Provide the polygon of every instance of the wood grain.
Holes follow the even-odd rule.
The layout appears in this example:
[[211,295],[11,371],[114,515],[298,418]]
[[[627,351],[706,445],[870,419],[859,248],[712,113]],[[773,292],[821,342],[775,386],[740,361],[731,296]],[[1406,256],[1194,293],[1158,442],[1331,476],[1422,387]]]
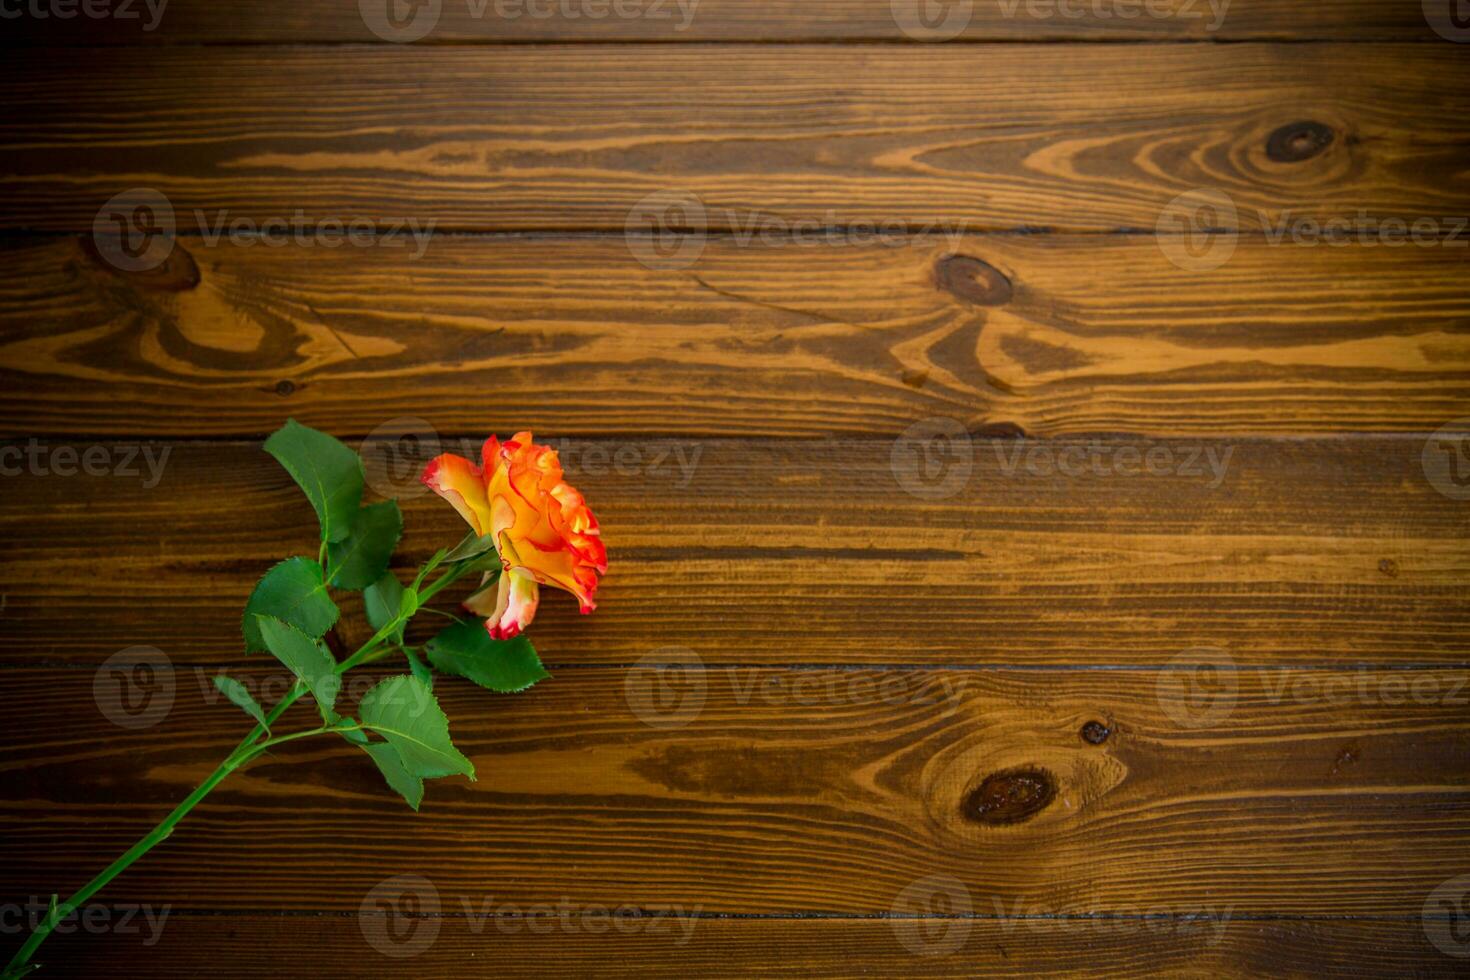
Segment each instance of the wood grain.
[[[882,913],[910,907],[913,883],[935,874],[956,878],[976,911],[993,915],[1119,913],[1417,916],[1437,885],[1463,872],[1470,835],[1470,671],[1240,670],[1191,683],[1176,671],[745,669],[663,672],[644,667],[566,669],[525,696],[497,696],[453,679],[435,686],[458,746],[475,761],[480,779],[434,782],[418,815],[389,793],[369,761],[341,739],[293,742],[224,783],[171,839],[109,887],[110,902],[149,901],[199,909],[357,911],[372,887],[393,874],[422,874],[451,908],[569,902],[709,913]],[[132,672],[14,669],[5,671],[7,710],[0,720],[0,768],[9,789],[0,808],[10,829],[0,847],[0,891],[23,896],[72,886],[123,849],[212,768],[246,728],[248,719],[214,692],[208,671],[175,671],[171,709],[152,727],[123,731],[101,715],[101,704],[149,712],[159,681],[107,698]],[[1044,806],[979,810],[975,790],[1032,771],[1051,791]],[[233,671],[260,693],[286,686],[284,670]],[[289,731],[317,723],[311,706],[298,705],[277,726]],[[1097,745],[1082,736],[1090,721],[1109,731]],[[343,709],[368,686],[350,677]]]
[[[901,21],[905,0],[662,0],[668,17],[506,16],[450,0],[421,45],[386,44],[352,0],[172,0],[155,31],[121,18],[5,17],[0,119],[0,596],[0,956],[15,945],[12,904],[77,886],[184,797],[249,726],[210,684],[223,667],[270,703],[290,681],[269,659],[241,654],[238,612],[255,579],[281,556],[312,549],[309,506],[258,443],[289,414],[366,446],[374,492],[407,495],[403,568],[463,533],[457,517],[412,482],[424,457],[524,427],[553,439],[606,529],[613,564],[593,617],[549,594],[533,635],[556,678],[513,698],[445,678],[437,691],[481,779],[437,781],[416,816],[344,741],[291,742],[228,781],[165,842],[100,896],[111,912],[138,901],[171,914],[156,946],[137,932],[57,936],[43,951],[49,975],[412,976],[1444,976],[1464,973],[1423,915],[1434,889],[1470,872],[1470,507],[1430,484],[1425,434],[1470,413],[1470,292],[1466,292],[1470,60],[1431,30],[1414,0],[1232,0],[1216,25],[1207,0],[1167,0],[1180,16],[1117,17],[1111,0],[1073,17],[976,0],[952,44],[919,44]],[[162,195],[181,237],[161,267],[127,273],[92,229],[128,188]],[[1428,242],[1303,247],[1274,229],[1334,219],[1434,223]],[[299,220],[420,233],[269,246],[248,231]],[[394,875],[422,875],[440,906],[393,914]],[[384,935],[433,938],[408,959],[385,956]],[[638,912],[634,930],[593,927],[616,908]],[[134,645],[157,647],[165,670],[130,664]],[[353,599],[337,640],[364,640]]]
[[[595,0],[503,0],[484,3],[452,0],[443,3],[422,43],[568,42],[829,41],[908,40],[944,34],[954,41],[1163,39],[1222,40],[1264,39],[1437,41],[1417,4],[1365,0],[1339,0],[1330,4],[1305,5],[1296,0],[1239,0],[1211,5],[1207,0],[1153,0],[1149,3],[1019,1],[1002,3],[988,0],[955,6],[954,26],[928,33],[904,5],[884,0],[665,0],[624,0],[616,5]],[[5,44],[93,45],[100,44],[383,42],[385,38],[368,27],[358,0],[326,0],[286,5],[268,0],[238,0],[227,4],[196,0],[170,0],[156,19],[141,2],[130,5],[136,18],[23,18],[7,24]]]
[[937,415],[1044,436],[1091,432],[1197,435],[1431,430],[1470,411],[1470,292],[1464,288],[1467,248],[1281,247],[1242,239],[1228,262],[1216,269],[1180,269],[1150,237],[980,235],[928,241],[908,237],[850,247],[823,241],[711,239],[688,268],[648,268],[621,238],[435,237],[418,260],[403,248],[279,248],[186,241],[156,272],[115,271],[85,240],[10,239],[0,253],[11,273],[0,285],[0,416],[6,435],[265,436],[288,414],[344,437],[365,435],[397,416],[427,416],[447,432],[476,432],[493,423],[565,435],[896,435],[917,420]]
[[[1223,923],[1126,919],[932,922],[936,936],[963,940],[952,953],[916,956],[898,939],[893,923],[863,919],[793,920],[650,920],[624,933],[583,929],[580,911],[569,930],[558,924],[544,935],[529,932],[530,923],[450,917],[441,921],[428,948],[410,958],[388,958],[369,944],[356,916],[323,915],[304,918],[252,915],[194,917],[178,910],[169,916],[155,945],[143,946],[152,934],[59,936],[47,942],[46,965],[64,975],[93,975],[115,968],[119,960],[147,962],[151,978],[195,978],[228,961],[231,977],[276,980],[284,963],[331,962],[334,976],[377,980],[389,971],[408,968],[416,978],[596,976],[673,978],[706,977],[941,978],[1053,976],[1091,980],[1105,963],[1109,978],[1274,976],[1310,980],[1328,974],[1337,977],[1461,977],[1463,964],[1430,945],[1418,921],[1252,920]],[[406,930],[406,941],[424,934]]]
[[[1216,645],[1247,664],[1470,663],[1466,505],[1438,493],[1425,478],[1418,438],[1316,441],[1096,442],[1102,474],[1076,471],[1073,455],[1095,444],[983,439],[934,455],[943,477],[916,483],[921,454],[889,442],[608,441],[571,443],[562,449],[569,476],[598,512],[611,553],[596,614],[581,618],[567,597],[549,594],[536,619],[536,641],[551,663],[631,663],[658,647],[679,645],[722,663],[1161,664],[1194,645]],[[130,644],[157,646],[185,663],[220,664],[240,659],[239,611],[259,575],[284,556],[314,550],[311,510],[283,470],[254,444],[149,444],[155,462],[169,452],[153,487],[149,465],[125,443],[94,443],[114,465],[103,474],[6,476],[0,502],[1,659],[22,663],[72,661],[95,664]],[[416,451],[392,479],[377,442],[368,447],[371,483],[404,496],[407,531],[400,560],[410,568],[464,532],[458,516],[414,482],[421,458],[442,448],[473,456],[479,441],[452,439]],[[1175,472],[1130,474],[1118,449],[1167,450]],[[79,461],[91,447],[38,442],[40,465]],[[926,499],[905,488],[952,488],[952,496]],[[363,640],[356,618],[343,628],[347,641]]]
[[[1299,217],[1452,218],[1470,215],[1463,120],[1470,112],[1467,62],[1453,44],[1163,45],[927,47],[919,59],[907,46],[530,46],[491,51],[466,47],[187,48],[12,51],[12,80],[0,98],[0,143],[7,145],[0,226],[82,232],[114,194],[141,186],[163,192],[188,229],[245,220],[370,220],[388,228],[410,219],[446,230],[623,230],[645,196],[670,189],[698,196],[710,230],[730,230],[766,220],[840,227],[893,222],[908,228],[1087,230],[1153,229],[1171,199],[1201,186],[1231,195],[1241,226],[1253,231],[1287,211]],[[1281,162],[1266,152],[1272,135],[1307,121],[1333,137],[1305,158]]]

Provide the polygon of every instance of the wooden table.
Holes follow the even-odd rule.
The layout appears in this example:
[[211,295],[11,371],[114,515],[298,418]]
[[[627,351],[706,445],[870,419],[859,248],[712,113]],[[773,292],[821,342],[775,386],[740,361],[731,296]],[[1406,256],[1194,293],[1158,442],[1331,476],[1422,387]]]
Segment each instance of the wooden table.
[[[72,890],[149,828],[226,754],[246,722],[210,685],[224,669],[269,698],[283,673],[241,649],[239,610],[272,562],[313,547],[310,509],[259,443],[290,415],[364,448],[375,493],[402,496],[405,570],[462,533],[457,516],[412,480],[425,454],[528,428],[554,443],[603,524],[612,567],[591,618],[550,593],[531,632],[555,679],[512,697],[444,679],[439,694],[480,780],[438,780],[414,815],[346,743],[296,742],[233,777],[39,956],[50,975],[183,977],[1463,975],[1470,961],[1470,154],[1470,33],[1434,0],[1236,0],[1217,16],[1205,0],[978,0],[923,6],[907,0],[504,0],[401,3],[172,0],[157,20],[143,3],[63,19],[66,0],[38,0],[4,21],[0,431],[0,732],[0,937],[8,957],[29,904]],[[351,607],[335,642],[367,637]]]

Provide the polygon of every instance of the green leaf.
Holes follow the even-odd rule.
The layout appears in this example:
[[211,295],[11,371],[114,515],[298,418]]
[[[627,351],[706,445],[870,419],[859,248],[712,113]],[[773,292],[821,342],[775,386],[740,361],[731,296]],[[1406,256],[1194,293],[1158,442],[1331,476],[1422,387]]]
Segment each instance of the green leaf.
[[[349,716],[344,716],[338,719],[339,725],[335,728],[347,741],[355,745],[366,746],[370,741],[365,731],[358,727],[354,719]],[[341,725],[350,726],[345,728]]]
[[363,464],[358,454],[333,437],[290,420],[266,441],[264,448],[281,463],[310,500],[319,518],[322,540],[329,542],[342,541],[349,534],[362,497],[365,481]]
[[247,650],[252,653],[267,649],[257,625],[257,616],[271,616],[294,626],[313,638],[320,638],[337,622],[339,611],[328,594],[321,565],[311,559],[296,557],[282,562],[273,567],[261,578],[246,604],[242,624]]
[[321,643],[292,626],[273,617],[263,616],[258,618],[260,630],[271,653],[306,684],[319,705],[324,722],[330,725],[338,720],[333,710],[341,686],[334,659]]
[[443,561],[451,563],[473,558],[495,549],[495,541],[493,533],[477,537],[469,536],[444,556]]
[[383,736],[394,749],[406,772],[420,778],[432,778],[461,773],[475,779],[473,764],[454,747],[450,738],[447,719],[430,690],[419,680],[409,675],[402,675],[384,680],[364,695],[359,706],[363,725]]
[[351,530],[342,541],[327,544],[328,566],[331,570],[330,583],[336,587],[352,590],[364,589],[376,582],[385,571],[403,531],[402,515],[396,502],[391,500],[361,508],[355,515]]
[[256,720],[269,734],[270,728],[262,708],[246,688],[237,681],[222,674],[214,676],[214,684],[221,694]]
[[463,677],[491,690],[501,693],[513,693],[525,690],[537,682],[550,676],[544,669],[529,639],[523,634],[509,640],[493,640],[480,620],[455,623],[441,632],[426,645],[429,661],[441,672]]
[[422,682],[432,691],[433,685],[433,676],[427,665],[419,658],[412,647],[404,646],[402,648],[410,667],[413,676]]
[[502,572],[504,567],[498,552],[491,550],[464,563],[461,567],[462,572],[466,573],[477,572],[485,572],[490,573],[486,583],[496,580]]
[[448,553],[448,549],[441,548],[421,567],[411,587],[413,591],[417,591],[430,574],[441,564]]
[[401,795],[414,811],[418,811],[424,792],[423,781],[405,768],[395,748],[387,742],[376,742],[361,746],[370,755],[390,787]]
[[363,593],[366,616],[371,627],[376,631],[381,630],[400,613],[405,592],[403,587],[392,571],[385,571],[376,581],[365,589]]

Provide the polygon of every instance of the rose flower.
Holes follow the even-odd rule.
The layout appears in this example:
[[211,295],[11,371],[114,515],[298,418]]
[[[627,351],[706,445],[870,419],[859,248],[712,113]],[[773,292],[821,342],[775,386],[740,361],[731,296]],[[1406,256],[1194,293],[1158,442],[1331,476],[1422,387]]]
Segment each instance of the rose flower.
[[485,617],[490,637],[506,640],[519,634],[533,619],[539,600],[539,586],[549,585],[574,594],[584,615],[592,611],[600,574],[607,570],[606,552],[596,520],[579,492],[565,482],[556,451],[534,443],[530,432],[521,432],[502,445],[493,434],[483,445],[481,466],[455,454],[443,454],[428,463],[420,480],[450,503],[479,536],[492,535],[504,570],[493,585],[489,583],[492,573],[486,572],[480,590],[463,602],[466,610]]

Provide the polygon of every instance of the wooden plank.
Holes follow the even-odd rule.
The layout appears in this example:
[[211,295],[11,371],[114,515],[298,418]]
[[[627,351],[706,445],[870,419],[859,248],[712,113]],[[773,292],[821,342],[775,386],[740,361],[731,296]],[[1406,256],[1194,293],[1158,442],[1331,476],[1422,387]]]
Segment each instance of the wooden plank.
[[20,18],[7,23],[5,44],[93,45],[100,44],[383,42],[418,36],[425,43],[475,43],[585,41],[602,42],[951,40],[956,41],[1162,39],[1219,40],[1437,40],[1418,5],[1377,0],[1340,0],[1331,4],[1305,5],[1295,0],[1143,0],[972,2],[939,8],[926,24],[916,4],[875,0],[625,0],[494,0],[420,5],[400,26],[376,15],[371,28],[359,0],[325,0],[284,6],[271,0],[240,0],[227,4],[196,0],[169,0],[158,17],[140,0],[126,17]]
[[1153,229],[1171,199],[1201,186],[1229,192],[1246,229],[1280,217],[1458,220],[1470,212],[1462,120],[1470,113],[1467,62],[1453,44],[1391,45],[931,46],[918,59],[907,46],[529,46],[490,51],[468,47],[202,48],[10,51],[13,80],[0,99],[0,142],[7,146],[0,226],[73,231],[91,230],[100,208],[121,191],[144,186],[163,193],[189,229],[246,220],[373,220],[386,227],[434,221],[441,230],[623,230],[647,195],[673,190],[698,196],[709,229],[730,230],[769,220],[846,228],[895,222],[910,228],[1104,230]]
[[[1122,913],[1418,916],[1433,888],[1463,871],[1470,830],[1470,672],[1463,670],[1358,671],[1246,669],[1193,688],[1176,672],[1120,670],[972,671],[735,668],[670,673],[644,668],[567,668],[526,696],[497,696],[452,679],[435,686],[457,743],[476,763],[480,779],[436,781],[417,815],[390,794],[368,759],[340,738],[292,742],[220,786],[170,840],[110,887],[110,902],[147,901],[208,910],[357,911],[374,886],[394,874],[422,874],[448,902],[628,906],[700,913],[887,913],[910,905],[915,881],[947,874],[975,909],[1045,915]],[[135,684],[133,671],[6,670],[7,709],[0,721],[7,833],[0,847],[0,891],[22,896],[69,888],[123,849],[212,768],[245,729],[248,719],[214,692],[207,671],[168,672],[175,690]],[[257,691],[282,689],[286,673],[262,668],[234,672]],[[279,725],[288,731],[314,724],[314,709],[300,704]],[[115,728],[105,711],[152,727]],[[350,677],[345,704],[368,686]]]
[[1166,919],[952,920],[929,923],[943,953],[917,956],[903,941],[908,924],[860,919],[787,920],[667,919],[624,920],[623,933],[605,925],[596,910],[577,909],[566,928],[558,915],[552,922],[446,916],[437,923],[411,919],[391,957],[377,951],[357,917],[193,916],[176,911],[165,920],[157,942],[144,946],[154,934],[144,924],[134,936],[72,934],[48,939],[43,959],[59,975],[95,975],[115,970],[119,961],[140,963],[158,980],[204,976],[229,962],[231,977],[276,980],[287,961],[298,973],[378,980],[386,971],[411,968],[417,978],[592,976],[669,978],[749,976],[847,978],[1096,977],[1103,963],[1110,978],[1152,978],[1162,975],[1228,977],[1273,976],[1314,980],[1318,977],[1452,977],[1462,975],[1463,963],[1434,947],[1417,921],[1181,921]]
[[0,253],[11,273],[0,286],[0,414],[6,435],[265,436],[287,413],[344,436],[362,436],[396,416],[427,416],[447,432],[474,432],[489,424],[490,393],[497,424],[575,435],[896,435],[918,420],[937,415],[1041,435],[1129,431],[1162,436],[1432,430],[1470,412],[1470,294],[1464,287],[1466,248],[1280,247],[1245,239],[1218,269],[1181,268],[1148,236],[982,236],[930,241],[908,238],[850,247],[825,241],[711,239],[688,268],[647,267],[622,238],[435,237],[418,260],[405,248],[288,248],[185,242],[155,271],[123,273],[105,264],[96,249],[70,239],[10,239]]
[[[934,481],[916,482],[919,455],[891,442],[603,441],[564,445],[567,472],[598,512],[611,555],[596,614],[583,618],[565,596],[548,595],[535,624],[537,642],[552,663],[632,663],[659,646],[683,646],[719,663],[1162,664],[1195,645],[1221,646],[1245,664],[1470,663],[1470,551],[1462,502],[1439,493],[1424,476],[1420,439],[1366,438],[1351,440],[1241,442],[1031,441],[980,439],[935,449],[935,462],[954,461]],[[313,514],[284,471],[254,444],[149,444],[154,463],[128,443],[38,444],[33,472],[7,477],[0,501],[0,593],[5,599],[0,659],[97,663],[130,644],[157,646],[184,663],[226,664],[240,660],[239,611],[259,575],[282,557],[315,549]],[[415,564],[464,533],[457,514],[413,482],[420,465],[412,457],[392,482],[376,445],[368,450],[373,485],[405,495],[404,561]],[[1172,471],[1129,469],[1124,448],[1144,457],[1155,446],[1174,461]],[[78,467],[91,445],[98,475],[42,475],[55,462]],[[479,442],[451,439],[418,455],[446,448],[473,456]],[[355,617],[343,628],[346,642],[365,640]],[[915,496],[931,486],[952,496]]]

